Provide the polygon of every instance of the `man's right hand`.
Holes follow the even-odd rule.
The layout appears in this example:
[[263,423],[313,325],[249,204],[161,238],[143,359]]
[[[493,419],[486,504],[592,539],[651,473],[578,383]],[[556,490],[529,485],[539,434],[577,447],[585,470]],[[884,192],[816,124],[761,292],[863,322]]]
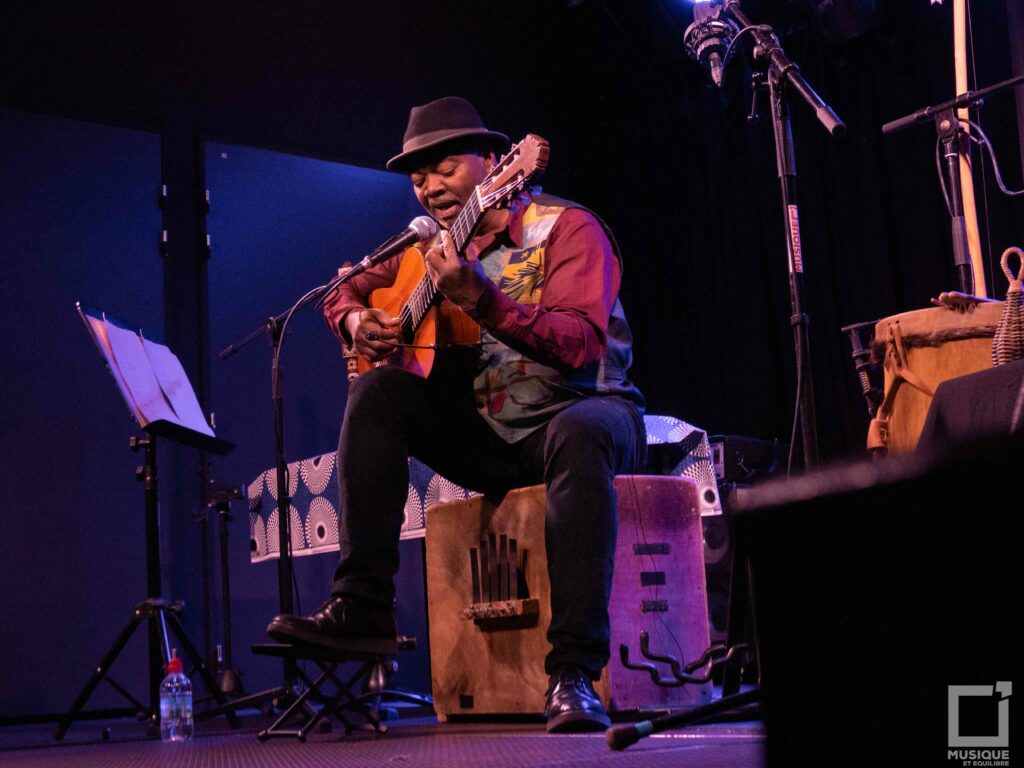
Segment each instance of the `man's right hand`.
[[[398,337],[400,319],[379,308],[367,308],[349,312],[345,319],[345,328],[351,339],[356,352],[372,363],[385,358],[396,349],[394,342]],[[370,339],[366,338],[369,333]]]

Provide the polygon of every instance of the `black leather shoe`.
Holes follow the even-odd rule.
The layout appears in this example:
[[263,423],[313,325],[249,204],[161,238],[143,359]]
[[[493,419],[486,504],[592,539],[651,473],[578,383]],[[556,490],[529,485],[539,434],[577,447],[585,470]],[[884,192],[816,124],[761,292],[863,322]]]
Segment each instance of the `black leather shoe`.
[[316,645],[328,648],[389,655],[397,652],[397,633],[393,611],[366,604],[346,596],[333,596],[309,617],[301,617],[287,614],[276,616],[267,627],[268,634],[278,642]]
[[575,667],[568,666],[559,669],[557,673],[551,676],[545,711],[547,722],[546,730],[550,733],[565,733],[589,731],[602,731],[610,727],[610,719],[603,705],[598,697],[588,676],[581,670]]

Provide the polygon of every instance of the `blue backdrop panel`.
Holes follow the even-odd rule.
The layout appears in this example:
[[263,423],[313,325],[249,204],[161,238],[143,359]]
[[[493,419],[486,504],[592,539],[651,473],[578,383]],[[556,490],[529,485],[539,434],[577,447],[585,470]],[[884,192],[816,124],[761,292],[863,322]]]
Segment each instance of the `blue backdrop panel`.
[[[0,400],[0,458],[5,486],[4,556],[0,560],[4,620],[0,622],[0,717],[63,712],[146,591],[143,491],[133,474],[140,457],[129,452],[127,439],[138,430],[74,308],[78,299],[121,316],[158,335],[162,332],[161,265],[157,247],[161,224],[156,200],[161,172],[158,135],[0,109],[0,304],[4,311],[4,337],[0,352],[3,385]],[[114,677],[144,699],[146,675],[145,633],[139,632],[114,667]],[[90,708],[124,705],[124,700],[105,685],[91,698]]]
[[[233,453],[212,463],[217,481],[244,485],[274,463],[270,345],[262,338],[227,360],[219,361],[215,353],[259,325],[267,317],[283,311],[310,289],[328,280],[345,260],[356,261],[421,213],[406,176],[250,148],[209,143],[205,150],[206,179],[211,201],[208,224],[212,247],[209,274],[212,409],[216,412],[218,434],[238,445]],[[317,310],[307,306],[291,322],[282,355],[285,406],[286,458],[291,462],[335,450],[347,391],[346,373],[340,347]],[[249,654],[250,643],[266,641],[265,626],[278,609],[277,573],[275,563],[251,564],[244,502],[235,507],[236,518],[230,533],[234,651],[237,665],[244,668],[246,689],[255,690],[281,682],[280,662]],[[294,561],[301,612],[308,612],[326,597],[337,556],[330,553]],[[417,542],[403,543],[403,578],[411,581],[398,592],[418,595],[400,606],[401,631],[421,634],[425,649],[425,630],[415,629],[422,621],[422,569]],[[415,659],[406,659],[401,683],[416,688],[428,684],[420,651]]]

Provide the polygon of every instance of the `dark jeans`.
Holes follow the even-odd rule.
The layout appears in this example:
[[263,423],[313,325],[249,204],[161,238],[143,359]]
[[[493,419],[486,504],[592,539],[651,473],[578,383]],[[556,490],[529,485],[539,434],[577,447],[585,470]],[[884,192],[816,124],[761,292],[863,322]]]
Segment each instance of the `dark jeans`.
[[608,609],[617,525],[614,475],[637,472],[645,464],[646,444],[642,415],[633,403],[618,397],[595,397],[578,401],[556,415],[546,426],[513,445],[500,438],[476,412],[468,383],[436,373],[426,380],[393,367],[381,367],[362,375],[351,387],[340,440],[338,459],[341,515],[340,536],[342,559],[336,571],[333,591],[390,607],[394,598],[393,577],[399,566],[398,542],[408,490],[407,456],[411,454],[451,481],[499,500],[510,489],[544,482],[547,487],[546,547],[551,587],[552,619],[547,636],[553,648],[544,662],[549,674],[565,664],[575,664],[596,678],[609,659]]

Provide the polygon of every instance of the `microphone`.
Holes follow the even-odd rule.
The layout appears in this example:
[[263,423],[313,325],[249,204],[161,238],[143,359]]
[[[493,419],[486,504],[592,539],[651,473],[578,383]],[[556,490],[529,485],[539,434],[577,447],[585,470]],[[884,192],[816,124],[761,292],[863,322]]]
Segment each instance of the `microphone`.
[[434,236],[438,229],[436,221],[429,216],[419,216],[412,220],[406,229],[386,241],[355,265],[352,268],[348,274],[354,276],[382,262],[403,251],[414,243],[426,240]]
[[694,5],[694,22],[685,29],[683,42],[689,56],[704,67],[710,69],[712,80],[717,87],[722,87],[723,71],[731,56],[730,45],[735,36],[739,34],[738,26],[728,17],[721,14],[723,6],[717,3],[699,2]]
[[419,216],[412,220],[406,229],[387,240],[366,256],[343,274],[336,277],[324,287],[324,293],[315,305],[320,306],[334,293],[339,285],[372,267],[385,261],[399,253],[415,243],[429,239],[437,233],[438,226],[435,220],[427,216]]

